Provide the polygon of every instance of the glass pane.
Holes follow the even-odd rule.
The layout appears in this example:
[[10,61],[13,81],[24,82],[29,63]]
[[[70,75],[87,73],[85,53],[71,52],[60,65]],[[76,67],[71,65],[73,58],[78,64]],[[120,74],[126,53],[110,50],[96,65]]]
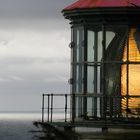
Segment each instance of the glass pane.
[[87,54],[87,59],[89,62],[93,62],[94,60],[94,32],[92,31],[88,31],[88,41],[87,39],[88,44],[87,47],[88,45],[87,51],[88,56]]
[[75,106],[76,104],[75,112],[75,116],[77,119],[78,115],[79,109],[78,103],[78,99],[79,98],[75,97]]
[[75,49],[76,53],[76,57],[75,55],[76,59],[76,62],[82,62],[83,60],[83,46],[84,36],[84,32],[82,27],[80,27],[76,29],[76,34],[75,32],[76,38],[76,42],[75,40],[76,47],[75,45],[76,51]]
[[79,66],[77,64],[76,69],[76,91],[78,94],[79,90]]
[[[139,72],[140,68],[140,65],[131,64],[130,66],[129,64],[129,68],[128,72],[129,71],[128,77],[129,85],[128,83],[129,91],[128,89],[129,93],[128,94],[134,96],[134,95],[138,95],[139,97],[140,93],[140,85],[139,87],[140,80],[140,76]],[[121,94],[123,95],[127,95],[127,66],[126,65],[122,65],[121,76]],[[128,101],[128,108],[133,110],[134,108],[137,109],[135,108],[140,108],[140,98],[129,98]],[[122,99],[122,110],[125,110],[127,106],[127,99],[125,98],[126,99]]]
[[[140,94],[140,85],[139,87],[140,79],[140,64],[136,64],[130,63],[132,64],[123,64],[121,67],[121,94],[123,95],[127,95],[127,94],[131,96],[139,96]],[[140,62],[140,58],[139,45],[137,38],[137,28],[131,28],[129,34],[129,41],[128,49],[126,45],[125,44],[125,48],[123,54],[123,61],[127,61],[127,56],[128,54],[128,58],[129,62]],[[132,97],[128,98],[126,98],[122,99],[122,106],[123,114],[126,114],[126,108],[130,108],[128,109],[132,112],[131,116],[132,116],[138,113],[137,110],[138,109],[140,109],[140,98]],[[127,84],[128,81],[128,86]],[[128,90],[128,94],[127,92]]]
[[87,69],[87,92],[89,93],[93,93],[94,91],[94,67],[90,66],[88,66]]
[[94,107],[93,109],[94,106],[93,105],[93,98],[92,97],[88,97],[87,100],[87,115],[88,117],[93,116]]
[[83,117],[83,102],[82,97],[76,97],[76,111],[75,109],[76,113],[76,117]]
[[76,27],[78,26],[74,27],[74,43],[75,45],[73,49],[74,49],[73,52],[73,62],[74,60],[73,69],[73,77],[74,79],[73,92],[77,92],[78,93],[83,91],[83,86],[82,82],[83,76],[83,68],[82,64],[83,60],[83,48],[82,44],[83,46],[84,34],[83,27]]
[[102,57],[102,39],[103,41],[102,31],[98,32],[98,61],[101,61]]
[[97,69],[97,93],[98,93],[102,92],[100,91],[101,89],[100,85],[101,83],[100,79],[101,81],[101,68],[99,66]]
[[[133,64],[129,65],[129,95],[140,95],[140,84],[139,86],[140,82],[140,65],[131,65]],[[129,101],[129,109],[130,107],[135,114],[136,112],[135,113],[136,109],[136,108],[140,108],[140,98],[130,98]]]
[[[137,62],[140,61],[140,52],[138,48],[139,48],[138,45],[139,47],[138,42],[140,42],[140,38],[137,42],[136,37],[137,33],[136,35],[137,29],[136,28],[132,28],[130,31],[129,36],[129,61],[133,61]],[[139,35],[138,37],[140,37]]]
[[115,36],[115,33],[110,31],[106,31],[106,48],[107,48]]
[[78,63],[79,61],[79,53],[80,49],[79,51],[80,47],[79,49],[80,45],[80,32],[81,31],[77,30],[77,35],[76,39],[77,37],[76,43],[76,47],[77,51],[76,49],[77,54],[76,58],[78,59],[76,59]]
[[83,66],[81,64],[77,64],[76,67],[76,81],[75,79],[76,85],[76,91],[77,93],[81,93],[83,90],[83,79],[82,81],[83,77],[82,79],[83,75]]
[[101,114],[101,110],[99,109],[101,109],[100,105],[101,101],[101,98],[97,98],[97,117],[101,117],[100,112]]

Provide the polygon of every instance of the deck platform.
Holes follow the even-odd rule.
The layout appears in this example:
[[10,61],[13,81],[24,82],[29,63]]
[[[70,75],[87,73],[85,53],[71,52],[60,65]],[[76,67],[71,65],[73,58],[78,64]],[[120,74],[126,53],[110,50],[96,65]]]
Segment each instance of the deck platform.
[[78,121],[73,123],[71,122],[63,122],[57,121],[59,122],[55,121],[57,122],[44,122],[44,124],[47,124],[58,127],[72,127],[70,128],[83,127],[98,128],[116,128],[131,129],[140,129],[140,121],[132,120],[118,120],[114,121],[108,120],[107,121],[103,120],[97,121],[98,120],[94,121],[88,121],[84,120],[82,121]]
[[57,137],[58,140],[59,140],[58,137],[60,137],[60,140],[88,140],[107,139],[114,140],[114,139],[118,140],[122,139],[131,140],[139,140],[140,134],[140,123],[132,122],[129,121],[129,124],[126,120],[126,122],[120,122],[122,123],[115,121],[117,122],[105,121],[92,121],[74,122],[76,123],[68,122],[63,122],[57,121],[59,122],[51,122],[53,123],[48,122],[40,123],[41,127],[42,125],[44,129],[45,127],[46,132],[45,133],[49,135]]

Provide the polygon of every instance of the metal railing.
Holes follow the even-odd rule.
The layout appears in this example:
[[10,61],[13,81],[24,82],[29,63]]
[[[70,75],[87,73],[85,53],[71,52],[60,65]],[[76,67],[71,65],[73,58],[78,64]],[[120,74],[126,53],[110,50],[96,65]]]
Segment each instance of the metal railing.
[[46,122],[45,121],[52,123],[54,120],[53,121],[54,114],[59,113],[63,114],[63,121],[66,122],[70,119],[74,123],[76,118],[86,118],[99,119],[114,118],[116,119],[122,117],[127,119],[130,115],[133,119],[133,117],[138,118],[140,117],[140,108],[132,108],[132,107],[129,109],[128,105],[124,102],[121,101],[132,98],[138,99],[139,98],[140,100],[140,96],[136,95],[104,95],[100,93],[89,94],[83,94],[77,93],[75,94],[42,94],[42,122]]
[[[47,122],[52,122],[53,120],[53,114],[54,112],[57,113],[55,112],[59,113],[63,113],[64,115],[64,120],[66,123],[68,118],[68,114],[70,111],[70,107],[69,102],[70,104],[70,99],[68,99],[70,96],[70,94],[42,94],[42,122],[46,121],[45,120],[45,111],[47,115],[46,118],[47,116]],[[54,103],[54,98],[56,98],[57,97],[61,97],[56,105],[54,105],[55,101]],[[45,107],[45,96],[47,99],[47,104],[46,106],[48,107]],[[62,107],[59,106],[60,103]],[[47,109],[47,113],[46,111]]]

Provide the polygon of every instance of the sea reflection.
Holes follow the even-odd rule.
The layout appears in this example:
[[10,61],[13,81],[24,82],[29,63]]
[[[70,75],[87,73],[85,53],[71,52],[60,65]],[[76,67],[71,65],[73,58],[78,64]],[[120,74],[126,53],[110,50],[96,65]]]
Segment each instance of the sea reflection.
[[0,120],[3,120],[7,121],[5,120],[18,121],[34,121],[41,120],[41,113],[35,112],[30,112],[32,113],[26,112],[0,112]]

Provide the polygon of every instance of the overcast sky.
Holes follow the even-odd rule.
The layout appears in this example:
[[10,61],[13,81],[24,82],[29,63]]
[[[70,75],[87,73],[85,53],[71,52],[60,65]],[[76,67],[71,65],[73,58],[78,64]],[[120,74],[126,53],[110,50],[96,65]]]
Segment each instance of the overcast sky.
[[29,110],[40,110],[41,106],[41,94],[54,92],[55,93],[69,93],[69,85],[67,82],[69,78],[70,68],[70,50],[68,46],[70,42],[70,27],[69,22],[62,15],[61,10],[66,6],[70,4],[76,0],[0,0],[0,111]]

